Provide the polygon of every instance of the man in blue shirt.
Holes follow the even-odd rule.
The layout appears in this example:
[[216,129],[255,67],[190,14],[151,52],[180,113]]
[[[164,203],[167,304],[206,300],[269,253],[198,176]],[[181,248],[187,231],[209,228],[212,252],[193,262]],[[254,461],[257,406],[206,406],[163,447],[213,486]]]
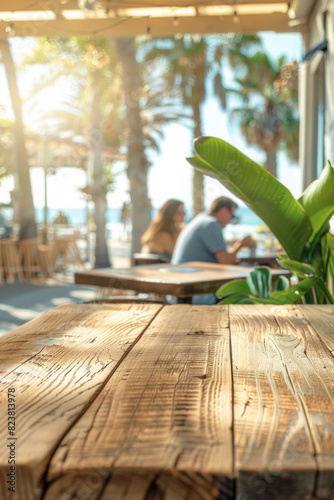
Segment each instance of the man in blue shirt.
[[[240,241],[235,242],[228,250],[224,240],[222,228],[232,221],[234,217],[234,212],[237,208],[237,204],[228,198],[224,197],[219,197],[213,201],[208,214],[203,213],[194,218],[179,235],[174,250],[172,260],[172,264],[178,264],[184,262],[197,261],[204,262],[228,264],[235,264],[237,252],[244,247],[251,247],[255,242],[251,236],[247,236]],[[214,294],[205,294],[205,295],[193,296],[192,304],[212,304],[216,303],[216,298]]]

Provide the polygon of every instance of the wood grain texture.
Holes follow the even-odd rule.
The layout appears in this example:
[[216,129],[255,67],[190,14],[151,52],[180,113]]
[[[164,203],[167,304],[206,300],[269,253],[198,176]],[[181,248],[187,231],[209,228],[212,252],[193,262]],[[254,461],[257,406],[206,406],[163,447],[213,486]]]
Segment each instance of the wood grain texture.
[[[252,483],[255,473],[267,472],[268,481],[261,482],[261,498],[276,498],[275,494],[276,488],[270,478],[270,474],[282,474],[297,471],[305,472],[300,480],[294,482],[301,487],[296,494],[290,487],[291,497],[284,493],[284,498],[311,498],[315,482],[315,472],[317,468],[314,445],[305,408],[305,391],[316,394],[319,387],[315,380],[311,379],[312,366],[305,352],[305,328],[302,320],[298,318],[298,309],[293,306],[236,306],[230,306],[230,319],[233,365],[234,407],[234,443],[236,470],[242,473],[237,484],[238,497],[250,498],[257,492]],[[259,488],[256,481],[255,488]]]
[[[58,307],[21,327],[0,338],[0,378],[2,385],[0,415],[0,434],[1,438],[0,459],[1,499],[23,500],[37,498],[40,490],[39,483],[54,450],[63,436],[99,391],[104,383],[162,306],[156,305],[88,305],[70,304]],[[7,424],[7,388],[15,388],[16,400],[16,434],[19,452],[16,465],[21,478],[16,482],[20,491],[16,494],[7,491],[6,483],[7,465],[6,439],[8,435]]]
[[48,480],[54,481],[50,495],[46,494],[45,500],[57,498],[56,483],[61,492],[63,478],[75,472],[82,477],[96,470],[105,477],[114,470],[144,470],[148,472],[175,471],[199,472],[203,474],[216,474],[233,477],[231,386],[231,373],[227,309],[221,306],[215,308],[180,305],[164,307],[120,366],[94,402],[61,443],[50,464]]
[[[0,498],[6,500],[230,500],[282,500],[334,500],[334,306],[297,306],[247,305],[219,306],[100,304],[71,304],[56,308],[0,339],[0,379],[2,383],[0,414]],[[17,422],[18,454],[16,495],[6,490],[7,390],[15,386],[17,402]]]
[[320,398],[320,403],[317,411],[313,407],[312,416],[312,427],[314,430],[317,453],[317,459],[319,470],[315,491],[315,496],[319,499],[334,500],[334,410],[333,406],[334,390],[334,305],[306,305],[298,308],[310,323],[309,330],[314,340],[311,350],[309,349],[314,365],[314,374],[319,376],[319,381],[327,393],[324,397],[323,391],[319,394]]
[[309,321],[314,330],[321,339],[322,343],[326,346],[328,350],[332,355],[334,360],[334,305],[304,305],[298,308]]

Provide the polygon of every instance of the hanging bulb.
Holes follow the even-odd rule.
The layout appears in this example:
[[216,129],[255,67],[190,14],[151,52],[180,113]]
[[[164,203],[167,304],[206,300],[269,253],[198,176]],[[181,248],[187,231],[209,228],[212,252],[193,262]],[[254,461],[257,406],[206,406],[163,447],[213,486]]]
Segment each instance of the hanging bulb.
[[110,11],[110,0],[109,0],[105,10],[105,15],[108,16]]
[[234,10],[233,18],[233,22],[235,23],[239,23],[239,18],[236,10]]
[[78,0],[78,7],[81,9],[92,11],[94,11],[96,6],[96,0]]
[[173,22],[173,26],[176,27],[180,26],[179,25],[179,20],[177,16],[174,16]]
[[151,27],[149,26],[147,26],[146,33],[146,40],[148,41],[152,40],[151,29]]

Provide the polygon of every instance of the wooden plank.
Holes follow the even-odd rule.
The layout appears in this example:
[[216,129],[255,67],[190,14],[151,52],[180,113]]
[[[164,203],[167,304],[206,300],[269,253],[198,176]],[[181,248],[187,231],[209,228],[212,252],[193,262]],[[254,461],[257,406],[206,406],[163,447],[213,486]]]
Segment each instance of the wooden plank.
[[[293,498],[312,498],[316,475],[317,465],[306,405],[306,394],[318,399],[317,391],[322,388],[312,373],[312,359],[308,358],[307,344],[312,340],[295,306],[236,306],[230,306],[230,317],[233,369],[234,393],[234,432],[236,473],[240,475],[237,484],[237,498]],[[326,395],[324,388],[320,395]]]
[[[0,461],[0,499],[22,500],[39,498],[41,492],[42,478],[49,460],[58,443],[91,401],[101,389],[103,385],[160,309],[160,305],[96,305],[71,304],[58,307],[0,338],[0,377],[2,384],[2,402],[0,410],[0,434],[1,438]],[[18,452],[16,464],[16,479],[17,490],[15,494],[9,491],[6,484],[8,469],[6,445],[8,441],[7,416],[7,393],[9,388],[15,388],[17,427],[15,431]]]
[[[302,32],[306,30],[305,25],[292,28],[288,26],[289,18],[287,14],[279,13],[244,15],[239,15],[240,22],[233,23],[233,15],[189,16],[180,18],[180,26],[173,26],[172,17],[150,17],[150,24],[152,35],[156,37],[167,36],[174,36],[180,33],[196,34],[200,33],[207,34],[212,33],[216,34],[227,33],[253,33],[261,31],[288,32],[294,31]],[[76,20],[67,20],[61,17],[51,21],[47,20],[28,22],[15,20],[15,31],[17,36],[32,36],[36,37],[47,36],[58,36],[62,37],[70,35],[94,35],[98,33],[107,37],[122,37],[147,35],[147,16],[137,17],[128,16],[119,18],[103,19],[93,17]],[[0,27],[0,37],[4,38],[9,35],[5,30],[6,24],[2,23]],[[161,7],[161,2],[157,5]]]
[[115,470],[111,476],[99,471],[90,471],[80,477],[75,474],[70,474],[63,477],[61,482],[57,481],[51,483],[47,491],[46,500],[80,500],[84,499],[95,500],[185,500],[230,500],[234,498],[233,481],[227,479],[221,480],[209,475],[171,471],[151,472],[138,469],[130,470]]
[[[315,372],[319,374],[319,380],[324,386],[324,388],[328,387],[329,392],[327,396],[322,395],[319,410],[313,416],[316,420],[314,427],[316,435],[318,465],[320,470],[317,480],[315,497],[321,499],[334,499],[334,419],[333,415],[334,411],[333,406],[334,390],[333,386],[334,376],[334,305],[305,305],[299,308],[310,324],[310,330],[315,332],[315,339],[320,339],[320,342],[316,341],[313,347],[313,352],[317,353],[321,353],[321,356],[315,356]],[[328,376],[324,381],[323,370],[328,374],[330,381],[328,385]]]
[[[213,475],[229,476],[231,484],[233,476],[231,385],[231,371],[227,309],[223,307],[177,305],[164,307],[126,358],[90,407],[62,441],[51,462],[47,478],[51,483],[44,500],[56,499],[64,489],[63,483],[69,473],[73,476],[72,484],[78,483],[78,488],[89,474],[98,472],[104,479],[120,471],[128,477],[135,472],[143,471],[174,475],[177,471],[195,475],[198,481],[207,474],[211,485]],[[77,488],[70,498],[78,498]],[[224,488],[233,491],[233,485],[228,488],[225,483]],[[175,498],[169,494],[164,498]],[[115,487],[111,481],[109,488]]]
[[299,308],[315,330],[321,339],[322,343],[326,346],[333,356],[334,358],[334,305],[328,305],[304,305]]

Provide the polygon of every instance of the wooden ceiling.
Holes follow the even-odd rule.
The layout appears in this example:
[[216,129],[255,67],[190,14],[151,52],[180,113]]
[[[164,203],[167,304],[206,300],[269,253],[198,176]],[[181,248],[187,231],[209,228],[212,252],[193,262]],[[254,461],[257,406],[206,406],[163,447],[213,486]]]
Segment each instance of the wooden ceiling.
[[[153,36],[168,36],[183,33],[227,33],[231,32],[248,33],[260,31],[271,31],[280,32],[303,31],[301,26],[291,27],[291,21],[288,14],[289,2],[278,0],[196,0],[191,4],[183,0],[45,0],[12,0],[0,2],[0,38],[11,36],[66,36],[83,34],[90,35],[119,37],[143,35],[148,33]],[[79,9],[79,3],[90,6],[95,3],[95,9]]]

